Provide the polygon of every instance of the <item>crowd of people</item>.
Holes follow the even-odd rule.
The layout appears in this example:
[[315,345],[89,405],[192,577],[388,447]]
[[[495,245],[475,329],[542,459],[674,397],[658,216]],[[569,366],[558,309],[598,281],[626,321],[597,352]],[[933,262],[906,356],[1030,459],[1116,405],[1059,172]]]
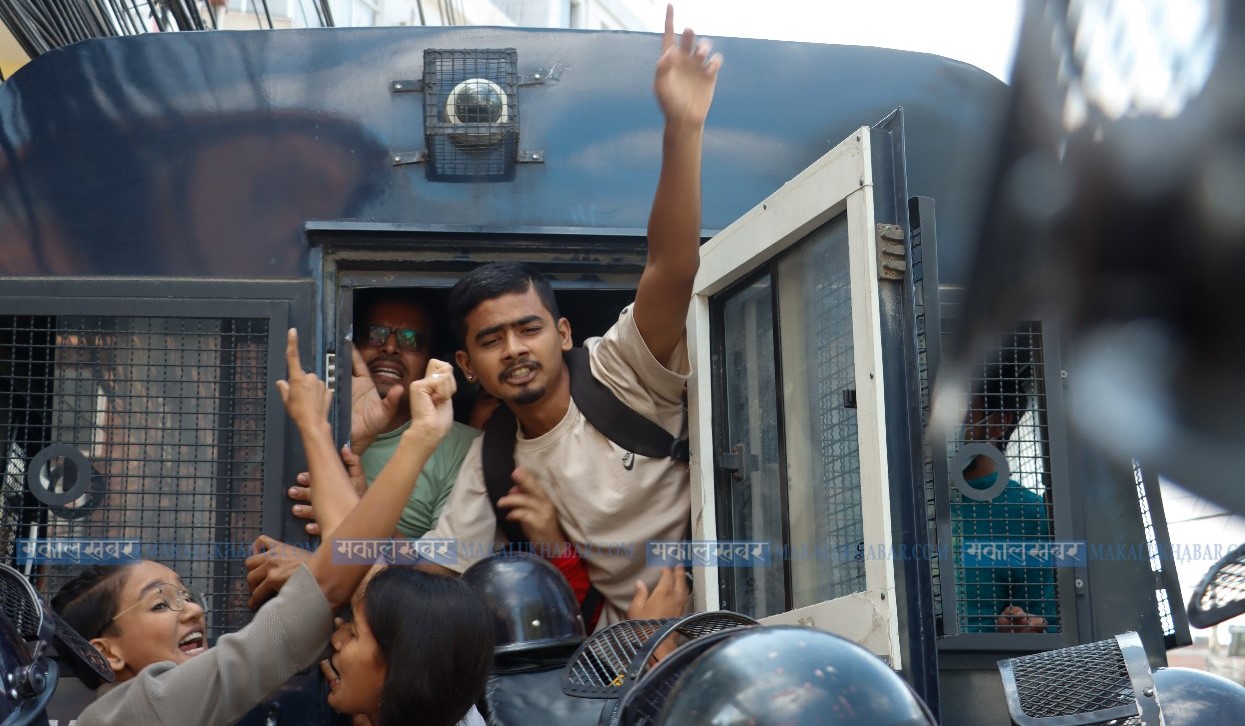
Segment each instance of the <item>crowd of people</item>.
[[[564,355],[573,348],[572,333],[544,276],[522,264],[492,263],[468,273],[452,288],[445,321],[431,302],[395,291],[359,297],[355,319],[350,445],[338,451],[329,421],[330,391],[301,365],[296,330],[287,338],[287,379],[275,383],[306,450],[307,468],[290,489],[294,512],[322,542],[311,554],[262,536],[247,564],[255,616],[249,625],[208,645],[203,604],[166,565],[151,561],[88,569],[62,587],[52,607],[100,651],[116,678],[76,720],[87,724],[233,723],[292,675],[331,651],[321,664],[334,709],[375,725],[405,723],[415,713],[428,725],[480,724],[477,705],[493,662],[494,619],[476,592],[459,575],[483,555],[408,567],[346,562],[335,556],[335,541],[399,537],[530,545],[683,539],[689,528],[690,499],[687,461],[623,453],[577,409]],[[648,229],[648,260],[631,303],[602,337],[585,341],[590,375],[627,406],[677,436],[685,426],[683,395],[689,369],[684,323],[699,260],[701,144],[721,60],[689,30],[676,35],[670,7],[653,86],[665,120],[661,169]],[[688,581],[681,569],[646,568],[643,547],[624,558],[570,545],[546,550],[579,599],[586,621],[600,627],[627,617],[670,617],[689,607]],[[455,372],[450,363],[432,357],[435,350],[451,350],[463,378],[482,390],[469,422],[492,432],[492,420],[512,419],[510,487],[491,497],[480,429],[454,421]]]

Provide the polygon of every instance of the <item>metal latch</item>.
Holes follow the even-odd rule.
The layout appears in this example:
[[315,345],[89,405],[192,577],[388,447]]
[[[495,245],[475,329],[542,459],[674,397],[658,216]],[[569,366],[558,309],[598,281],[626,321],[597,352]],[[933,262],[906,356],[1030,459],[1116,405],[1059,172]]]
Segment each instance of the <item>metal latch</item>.
[[904,280],[907,268],[904,229],[898,225],[878,223],[876,237],[878,278],[882,280]]
[[325,363],[324,367],[325,375],[325,383],[330,395],[335,394],[335,389],[337,376],[336,365],[336,355],[334,351],[329,351],[325,353]]
[[734,479],[741,480],[744,478],[743,471],[744,462],[743,443],[738,443],[727,452],[719,452],[717,456],[716,466],[730,473]]

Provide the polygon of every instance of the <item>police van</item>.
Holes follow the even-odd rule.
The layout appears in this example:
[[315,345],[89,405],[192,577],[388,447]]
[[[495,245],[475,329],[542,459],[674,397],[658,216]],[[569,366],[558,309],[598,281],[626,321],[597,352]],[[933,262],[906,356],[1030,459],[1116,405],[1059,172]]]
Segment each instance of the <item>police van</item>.
[[[258,534],[306,543],[285,491],[303,465],[299,442],[272,383],[283,376],[285,330],[297,327],[304,360],[334,385],[338,439],[349,432],[349,322],[360,290],[397,287],[442,296],[461,274],[488,260],[528,261],[550,277],[578,342],[604,331],[632,296],[645,260],[645,226],[658,171],[662,120],[650,88],[659,37],[644,33],[467,27],[463,26],[162,34],[88,41],[42,55],[0,86],[0,556],[48,596],[75,570],[20,557],[33,541],[128,540],[206,592],[210,638],[249,622],[242,556]],[[1034,315],[1001,343],[1016,360],[1015,433],[1004,446],[970,442],[961,427],[931,421],[931,391],[969,281],[970,260],[990,195],[1010,89],[975,67],[932,55],[884,49],[723,38],[714,43],[726,59],[704,137],[702,258],[687,326],[694,372],[688,391],[693,541],[765,543],[769,557],[757,567],[694,567],[694,608],[824,629],[861,644],[907,681],[944,723],[971,726],[1007,722],[997,660],[1088,643],[1136,630],[1154,666],[1188,638],[1155,472],[1104,458],[1067,427],[1067,402],[1079,394],[1056,319]],[[966,451],[993,455],[1040,514],[1043,542],[1133,548],[1145,557],[1070,560],[1030,595],[1044,614],[1041,627],[1005,628],[992,618],[1010,604],[985,595],[963,547],[981,516],[1002,540],[1017,531],[1000,511],[972,515]],[[329,723],[317,672],[299,677],[249,717],[253,723]],[[48,713],[65,724],[83,700],[54,697]]]

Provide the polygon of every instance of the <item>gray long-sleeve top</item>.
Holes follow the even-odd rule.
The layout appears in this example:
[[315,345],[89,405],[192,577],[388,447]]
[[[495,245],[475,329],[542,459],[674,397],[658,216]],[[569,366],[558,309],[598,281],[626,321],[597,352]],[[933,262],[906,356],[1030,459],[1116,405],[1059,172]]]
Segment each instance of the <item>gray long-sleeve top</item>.
[[135,678],[108,688],[77,718],[78,726],[125,724],[129,726],[160,726],[164,724],[216,726],[235,722],[298,671],[312,664],[324,651],[333,629],[333,614],[314,577],[305,566],[300,566],[273,600],[264,605],[246,627],[220,638],[213,648],[179,665],[168,660],[145,667]]

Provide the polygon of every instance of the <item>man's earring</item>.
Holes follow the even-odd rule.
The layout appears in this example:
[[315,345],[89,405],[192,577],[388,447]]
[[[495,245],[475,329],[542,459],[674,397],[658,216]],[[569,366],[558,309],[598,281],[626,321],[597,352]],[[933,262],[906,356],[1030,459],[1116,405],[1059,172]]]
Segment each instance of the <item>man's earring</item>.
[[465,373],[465,378],[467,382],[474,382],[474,375],[470,373]]

